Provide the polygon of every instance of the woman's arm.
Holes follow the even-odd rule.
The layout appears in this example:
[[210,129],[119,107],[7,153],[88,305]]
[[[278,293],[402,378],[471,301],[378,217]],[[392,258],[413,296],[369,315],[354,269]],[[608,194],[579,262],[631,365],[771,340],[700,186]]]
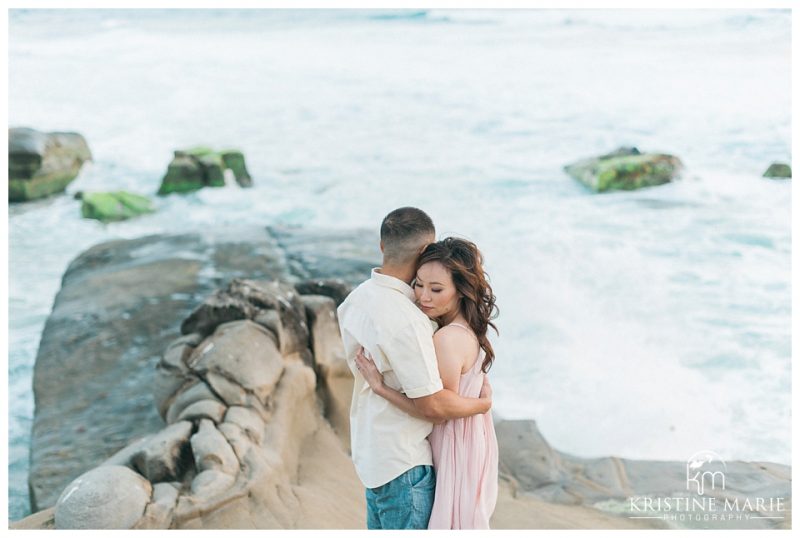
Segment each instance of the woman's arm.
[[[410,415],[434,423],[439,424],[451,419],[471,416],[488,412],[491,408],[492,398],[491,387],[486,376],[478,398],[466,398],[457,393],[462,362],[450,360],[439,361],[439,368],[444,387],[443,389],[431,395],[414,399],[409,398],[404,394],[384,384],[383,377],[371,359],[360,348],[356,355],[356,366],[362,376],[374,392]],[[433,337],[437,356],[448,356],[457,351],[452,344],[463,344],[456,333],[441,330]]]

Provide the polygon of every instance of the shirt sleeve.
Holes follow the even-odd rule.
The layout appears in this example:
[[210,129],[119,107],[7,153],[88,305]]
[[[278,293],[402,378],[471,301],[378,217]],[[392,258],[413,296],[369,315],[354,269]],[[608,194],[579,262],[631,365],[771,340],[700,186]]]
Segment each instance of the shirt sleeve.
[[438,367],[432,338],[433,332],[427,320],[410,323],[395,335],[388,343],[381,346],[383,353],[400,383],[403,391],[410,398],[418,398],[433,394],[443,389],[443,385],[439,375]]

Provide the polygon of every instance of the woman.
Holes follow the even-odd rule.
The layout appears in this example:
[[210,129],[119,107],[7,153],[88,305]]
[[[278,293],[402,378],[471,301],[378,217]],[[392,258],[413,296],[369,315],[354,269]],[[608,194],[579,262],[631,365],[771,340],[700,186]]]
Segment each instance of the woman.
[[[440,374],[444,387],[467,397],[478,397],[485,377],[494,359],[494,353],[487,336],[488,327],[497,328],[491,321],[496,315],[495,298],[482,267],[482,256],[474,243],[456,238],[446,238],[427,247],[419,257],[414,285],[417,306],[440,326],[433,336]],[[496,503],[498,482],[498,449],[491,414],[487,413],[436,423],[429,437],[436,476],[435,498],[429,525],[429,529],[487,529]],[[410,414],[423,418],[416,410],[412,401],[402,393],[383,384],[383,377],[369,358],[359,352],[356,360],[365,379],[376,393]]]

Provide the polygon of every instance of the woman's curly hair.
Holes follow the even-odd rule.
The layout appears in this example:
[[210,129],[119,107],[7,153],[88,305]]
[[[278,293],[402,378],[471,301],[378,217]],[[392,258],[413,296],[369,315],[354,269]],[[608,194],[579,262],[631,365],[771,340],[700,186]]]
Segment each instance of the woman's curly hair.
[[464,239],[449,237],[443,240],[429,244],[419,257],[417,264],[417,269],[425,263],[437,261],[450,271],[455,286],[459,295],[459,309],[478,339],[480,347],[485,351],[485,357],[480,370],[487,373],[493,362],[495,355],[487,336],[488,328],[491,327],[499,334],[498,330],[491,320],[496,318],[499,312],[495,303],[496,298],[488,281],[488,276],[483,269],[483,257],[476,245]]

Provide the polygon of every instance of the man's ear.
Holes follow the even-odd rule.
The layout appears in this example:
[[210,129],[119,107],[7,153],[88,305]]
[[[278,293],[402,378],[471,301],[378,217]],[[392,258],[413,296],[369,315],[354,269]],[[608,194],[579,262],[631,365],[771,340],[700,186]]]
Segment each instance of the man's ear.
[[380,248],[382,254],[384,251],[384,244],[382,240],[380,242]]

